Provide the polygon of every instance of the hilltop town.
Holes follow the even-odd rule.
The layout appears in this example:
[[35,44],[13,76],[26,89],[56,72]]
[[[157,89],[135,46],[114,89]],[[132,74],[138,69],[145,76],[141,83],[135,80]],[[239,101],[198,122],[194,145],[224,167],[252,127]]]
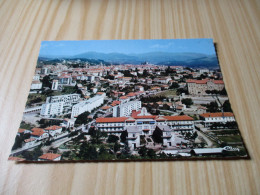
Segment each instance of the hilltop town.
[[101,63],[90,63],[79,60],[65,60],[48,64],[48,60],[38,62],[31,86],[22,121],[15,140],[10,159],[19,160],[57,161],[62,160],[91,160],[160,159],[196,157],[197,158],[235,156],[242,156],[246,154],[228,98],[220,69],[194,68],[179,66],[154,65],[147,62],[137,65],[130,64],[116,65],[105,65]]

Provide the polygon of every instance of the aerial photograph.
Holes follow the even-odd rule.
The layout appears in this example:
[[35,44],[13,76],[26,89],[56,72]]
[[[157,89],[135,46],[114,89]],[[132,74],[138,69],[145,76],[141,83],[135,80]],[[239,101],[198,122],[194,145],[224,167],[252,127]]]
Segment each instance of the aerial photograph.
[[249,157],[241,136],[226,90],[213,39],[168,39],[150,40],[106,40],[72,41],[42,41],[40,50],[30,88],[21,123],[16,135],[9,160],[22,161],[118,161],[195,160],[222,159],[240,159]]

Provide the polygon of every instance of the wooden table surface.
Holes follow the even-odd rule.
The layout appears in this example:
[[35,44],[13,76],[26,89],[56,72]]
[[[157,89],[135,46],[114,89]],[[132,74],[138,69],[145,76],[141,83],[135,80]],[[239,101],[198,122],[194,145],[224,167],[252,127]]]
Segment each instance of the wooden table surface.
[[[7,194],[121,194],[256,194],[260,194],[260,89],[260,42],[260,27],[259,19],[260,1],[242,0],[178,0],[174,1],[160,0],[127,0],[100,0],[86,1],[76,0],[72,1],[44,0],[40,1],[30,0],[0,0],[0,131],[0,194]],[[251,156],[252,160],[237,160],[154,162],[108,163],[27,164],[18,164],[7,161],[20,122],[34,72],[41,41],[46,40],[134,39],[162,39],[180,38],[213,38],[218,45],[218,52],[224,78],[229,96],[244,139]]]

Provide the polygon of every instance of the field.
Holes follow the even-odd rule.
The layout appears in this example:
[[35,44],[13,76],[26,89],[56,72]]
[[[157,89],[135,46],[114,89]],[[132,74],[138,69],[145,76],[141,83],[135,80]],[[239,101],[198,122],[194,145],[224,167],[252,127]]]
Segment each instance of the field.
[[219,139],[223,141],[228,143],[233,142],[242,142],[241,137],[240,135],[234,135],[232,136],[218,136]]
[[172,89],[171,90],[167,90],[156,94],[157,95],[153,95],[153,97],[159,96],[163,96],[173,98],[171,97],[176,96],[176,90]]

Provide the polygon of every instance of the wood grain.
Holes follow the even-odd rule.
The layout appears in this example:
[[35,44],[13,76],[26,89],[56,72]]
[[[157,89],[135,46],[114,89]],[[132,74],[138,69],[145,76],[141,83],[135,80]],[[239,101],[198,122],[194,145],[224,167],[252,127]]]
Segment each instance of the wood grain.
[[[0,5],[0,123],[0,194],[125,194],[260,194],[260,139],[260,64],[260,34],[259,15],[260,1],[246,0],[178,0],[174,1],[168,0],[128,0],[95,0],[91,1],[83,0],[66,1],[1,0]],[[197,161],[108,163],[28,164],[17,164],[7,161],[22,115],[33,74],[40,46],[41,40],[74,40],[107,39],[160,39],[162,38],[213,38],[218,45],[218,52],[224,78],[229,96],[244,139],[252,159],[248,160],[225,161],[221,160],[213,161]]]

